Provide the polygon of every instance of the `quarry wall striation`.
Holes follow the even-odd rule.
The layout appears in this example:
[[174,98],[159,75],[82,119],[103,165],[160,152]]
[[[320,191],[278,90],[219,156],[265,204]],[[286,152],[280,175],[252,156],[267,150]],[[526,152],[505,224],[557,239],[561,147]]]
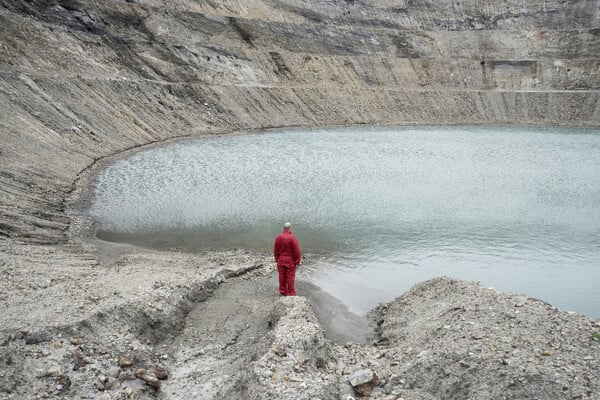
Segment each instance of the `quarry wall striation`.
[[65,214],[65,198],[78,174],[95,160],[134,147],[175,137],[282,126],[365,124],[517,124],[599,126],[598,89],[600,85],[600,20],[597,1],[428,2],[424,1],[249,1],[191,1],[155,2],[4,1],[0,2],[0,94],[2,149],[0,236],[45,243],[64,240],[70,219]]

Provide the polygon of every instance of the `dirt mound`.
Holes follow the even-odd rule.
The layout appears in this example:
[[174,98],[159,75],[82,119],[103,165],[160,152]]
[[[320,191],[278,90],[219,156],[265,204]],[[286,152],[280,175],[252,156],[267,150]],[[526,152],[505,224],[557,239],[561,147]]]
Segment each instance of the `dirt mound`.
[[428,392],[436,398],[451,399],[525,399],[536,398],[545,399],[600,398],[600,342],[593,339],[600,330],[600,323],[590,318],[561,311],[540,300],[522,295],[502,293],[480,287],[477,283],[458,281],[447,278],[437,278],[418,285],[392,303],[378,307],[372,314],[377,320],[379,344],[385,348],[391,378],[384,387],[386,391],[410,391],[416,389]]

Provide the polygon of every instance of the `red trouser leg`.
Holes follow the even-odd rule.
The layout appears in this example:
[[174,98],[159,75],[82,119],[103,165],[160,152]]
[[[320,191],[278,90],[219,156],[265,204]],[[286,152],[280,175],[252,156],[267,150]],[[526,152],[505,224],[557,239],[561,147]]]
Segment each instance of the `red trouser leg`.
[[278,265],[277,267],[278,271],[279,283],[279,293],[285,295],[286,293],[286,288],[287,284],[286,279],[286,268],[287,267]]
[[278,266],[279,288],[279,292],[288,296],[296,296],[295,286],[294,286],[296,267],[294,266]]
[[286,293],[285,291],[286,296],[296,296],[295,285],[295,280],[296,266],[289,266],[287,267],[286,268]]

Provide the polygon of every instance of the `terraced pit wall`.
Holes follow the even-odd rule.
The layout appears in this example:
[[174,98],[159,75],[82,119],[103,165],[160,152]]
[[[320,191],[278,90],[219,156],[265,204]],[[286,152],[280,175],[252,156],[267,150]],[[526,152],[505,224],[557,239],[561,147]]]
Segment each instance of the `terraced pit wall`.
[[512,124],[600,126],[600,3],[592,0],[434,1],[340,0],[311,1],[286,0],[210,1],[159,0],[101,1],[54,0],[50,1],[0,0],[0,239],[18,243],[62,243],[68,240],[71,219],[66,212],[68,196],[79,174],[97,160],[131,148],[176,137],[287,126],[366,124]]

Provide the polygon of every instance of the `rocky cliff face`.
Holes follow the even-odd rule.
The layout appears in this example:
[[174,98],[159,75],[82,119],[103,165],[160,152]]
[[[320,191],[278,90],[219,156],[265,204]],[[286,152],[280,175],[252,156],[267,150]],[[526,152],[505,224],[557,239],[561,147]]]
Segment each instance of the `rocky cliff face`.
[[531,124],[600,125],[599,89],[600,19],[599,2],[590,0],[548,1],[388,1],[384,0],[272,1],[154,1],[1,0],[0,5],[0,168],[0,236],[44,243],[62,241],[69,224],[64,201],[79,173],[97,159],[134,147],[174,137],[279,126],[341,124]]

